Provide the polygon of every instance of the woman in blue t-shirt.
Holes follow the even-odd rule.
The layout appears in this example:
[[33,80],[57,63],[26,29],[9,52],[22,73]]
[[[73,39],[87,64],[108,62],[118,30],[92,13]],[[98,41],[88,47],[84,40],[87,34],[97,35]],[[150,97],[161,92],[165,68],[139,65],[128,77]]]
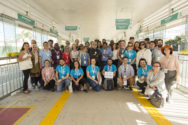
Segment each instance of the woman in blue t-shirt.
[[91,58],[91,65],[88,66],[86,70],[87,74],[88,81],[91,87],[96,91],[100,91],[100,87],[99,83],[100,79],[100,71],[99,67],[95,65],[96,63],[96,62],[95,58]]
[[146,85],[147,87],[147,81],[146,83],[147,79],[146,81],[148,73],[151,69],[152,71],[152,66],[151,65],[147,65],[146,59],[142,58],[141,58],[139,62],[138,75],[137,73],[138,77],[137,86],[139,86],[142,91],[143,92],[140,92],[144,94],[145,90]]
[[83,79],[84,73],[81,67],[80,66],[79,61],[77,60],[75,61],[74,62],[73,68],[70,73],[71,80],[72,78],[72,83],[73,91],[77,91],[81,90],[81,86],[85,87],[84,88],[84,91],[87,92],[87,83],[85,79],[84,77]]

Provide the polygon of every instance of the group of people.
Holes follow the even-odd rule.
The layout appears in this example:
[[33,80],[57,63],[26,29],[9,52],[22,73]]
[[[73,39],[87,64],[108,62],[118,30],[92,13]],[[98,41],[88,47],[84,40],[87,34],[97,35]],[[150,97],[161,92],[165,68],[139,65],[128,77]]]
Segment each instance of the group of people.
[[43,43],[43,49],[39,49],[35,40],[31,40],[31,47],[28,42],[24,43],[18,58],[20,68],[23,72],[24,76],[23,86],[23,90],[26,94],[30,92],[28,88],[28,80],[30,75],[33,88],[43,88],[49,90],[56,91],[69,90],[71,84],[73,91],[83,91],[88,92],[91,88],[96,91],[100,91],[101,87],[107,90],[111,90],[115,88],[122,89],[129,89],[132,91],[133,86],[138,86],[142,94],[146,95],[151,96],[156,92],[161,94],[164,100],[170,101],[174,89],[178,80],[179,72],[179,66],[177,57],[173,54],[173,50],[171,46],[167,45],[163,46],[163,40],[159,39],[152,41],[148,38],[143,41],[134,41],[134,37],[130,37],[130,39],[126,46],[125,40],[121,40],[116,43],[112,39],[108,45],[105,39],[92,41],[90,42],[85,42],[85,44],[79,44],[79,40],[77,38],[71,47],[69,40],[67,41],[65,46],[61,45],[60,47],[58,43],[53,44],[53,39]]

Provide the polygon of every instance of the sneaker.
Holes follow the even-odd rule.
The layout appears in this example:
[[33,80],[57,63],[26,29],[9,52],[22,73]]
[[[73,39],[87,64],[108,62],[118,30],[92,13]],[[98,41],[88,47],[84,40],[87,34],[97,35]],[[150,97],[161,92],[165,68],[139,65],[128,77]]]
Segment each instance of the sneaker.
[[32,88],[35,89],[35,84],[32,84]]
[[37,86],[34,87],[36,88],[34,89],[39,90],[39,87]]

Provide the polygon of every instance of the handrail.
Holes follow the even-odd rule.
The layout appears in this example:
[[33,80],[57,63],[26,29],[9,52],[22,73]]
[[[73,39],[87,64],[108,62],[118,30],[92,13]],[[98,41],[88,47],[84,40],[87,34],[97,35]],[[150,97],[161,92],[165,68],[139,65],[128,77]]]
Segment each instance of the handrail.
[[17,90],[21,88],[22,88],[23,84],[22,85],[23,81],[23,74],[19,67],[19,66],[18,62],[12,62],[14,63],[9,63],[0,65],[0,98],[3,98]]
[[0,57],[0,60],[13,59],[19,58],[16,56],[14,57]]

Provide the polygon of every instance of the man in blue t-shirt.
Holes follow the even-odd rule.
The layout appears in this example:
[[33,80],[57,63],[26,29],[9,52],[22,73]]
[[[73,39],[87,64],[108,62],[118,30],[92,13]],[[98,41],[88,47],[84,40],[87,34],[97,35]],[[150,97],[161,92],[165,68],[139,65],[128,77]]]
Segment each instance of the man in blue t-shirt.
[[57,91],[62,91],[63,86],[65,86],[65,87],[67,90],[70,84],[70,81],[69,76],[70,70],[69,66],[66,65],[64,59],[60,59],[60,66],[59,64],[56,68],[56,72],[57,86]]
[[147,65],[147,63],[145,59],[143,58],[141,58],[139,62],[138,75],[137,87],[138,85],[142,91],[143,92],[140,92],[144,94],[145,90],[145,88],[147,85],[147,76],[149,71],[152,70],[152,66],[151,65]]
[[103,84],[104,82],[104,81],[108,79],[112,79],[114,82],[114,84],[118,84],[116,83],[115,82],[114,77],[115,79],[117,69],[115,65],[113,64],[112,63],[112,59],[108,59],[107,64],[108,65],[105,65],[102,71],[103,77]]

